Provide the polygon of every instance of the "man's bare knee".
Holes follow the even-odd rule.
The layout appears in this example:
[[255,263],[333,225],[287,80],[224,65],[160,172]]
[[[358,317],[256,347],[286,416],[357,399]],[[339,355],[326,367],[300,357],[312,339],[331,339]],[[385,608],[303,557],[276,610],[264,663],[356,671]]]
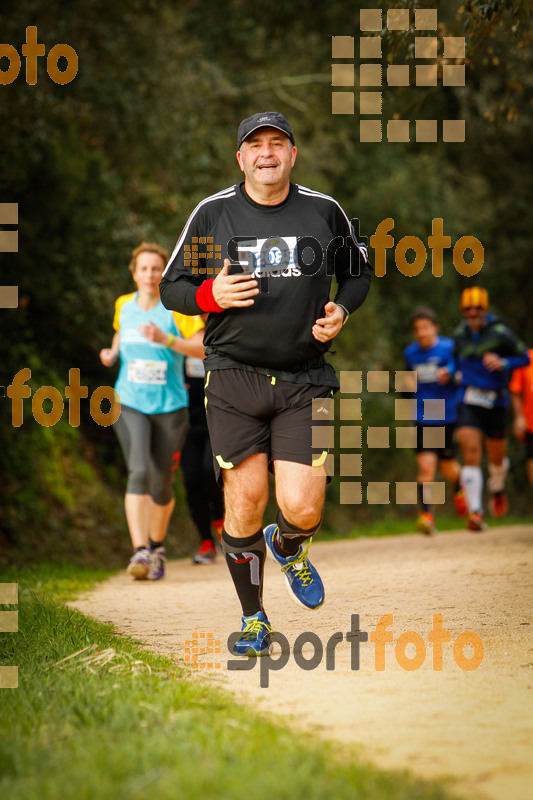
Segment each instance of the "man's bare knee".
[[268,492],[258,487],[253,487],[238,489],[235,487],[225,484],[224,489],[224,496],[226,508],[235,514],[245,517],[252,516],[263,513],[268,499]]
[[322,514],[322,504],[319,506],[303,502],[299,505],[293,502],[281,508],[282,514],[289,523],[303,530],[308,530],[314,527],[320,522]]
[[254,533],[261,524],[264,511],[268,498],[268,469],[267,458],[265,454],[255,454],[233,468],[223,472],[224,494],[226,513],[225,518],[228,531],[238,536],[248,535],[251,528]]

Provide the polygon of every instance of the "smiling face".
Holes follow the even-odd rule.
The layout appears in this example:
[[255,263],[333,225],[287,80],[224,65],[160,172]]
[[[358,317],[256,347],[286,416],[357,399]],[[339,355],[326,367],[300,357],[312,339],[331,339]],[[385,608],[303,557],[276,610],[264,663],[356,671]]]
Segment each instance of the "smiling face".
[[281,202],[289,191],[290,173],[295,162],[297,151],[285,134],[274,128],[265,127],[254,131],[242,144],[237,154],[238,163],[245,177],[245,186],[247,193],[255,200],[261,203],[265,199],[275,199],[275,202]]
[[140,294],[154,296],[158,294],[158,289],[165,267],[165,263],[162,256],[157,253],[147,252],[142,252],[137,257],[133,274],[133,278]]

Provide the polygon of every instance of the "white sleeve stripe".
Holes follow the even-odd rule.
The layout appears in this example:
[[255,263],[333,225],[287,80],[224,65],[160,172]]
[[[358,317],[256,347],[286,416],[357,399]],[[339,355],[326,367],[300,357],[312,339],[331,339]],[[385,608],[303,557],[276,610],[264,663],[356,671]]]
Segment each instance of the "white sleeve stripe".
[[344,210],[336,200],[332,197],[320,192],[308,189],[308,188],[298,185],[298,192],[306,196],[323,198],[333,202],[340,210],[347,221],[351,236],[354,243],[363,256],[365,262],[368,262],[368,251],[366,246],[362,243],[358,242],[354,234],[353,227]]
[[202,206],[215,200],[228,197],[228,198],[236,194],[235,185],[206,198],[199,203],[190,215],[180,237],[177,242],[163,273],[163,277],[166,274],[174,259],[181,248],[186,237],[191,224],[196,214]]

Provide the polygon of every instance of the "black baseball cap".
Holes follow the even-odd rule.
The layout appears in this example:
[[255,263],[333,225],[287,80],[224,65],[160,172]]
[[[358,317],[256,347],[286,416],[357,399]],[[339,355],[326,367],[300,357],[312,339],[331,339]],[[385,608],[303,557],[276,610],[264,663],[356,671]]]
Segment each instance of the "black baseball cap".
[[273,127],[283,132],[290,140],[293,145],[295,144],[294,140],[294,136],[290,125],[286,118],[279,112],[268,111],[258,113],[241,121],[238,130],[238,138],[237,149],[239,149],[244,140],[253,132],[258,129],[264,127]]

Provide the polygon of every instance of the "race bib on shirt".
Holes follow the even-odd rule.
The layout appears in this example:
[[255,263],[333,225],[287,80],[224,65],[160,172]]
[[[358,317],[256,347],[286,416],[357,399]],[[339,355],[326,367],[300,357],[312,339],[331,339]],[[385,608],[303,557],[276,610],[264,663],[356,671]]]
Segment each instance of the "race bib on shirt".
[[497,392],[493,390],[484,390],[470,386],[465,390],[464,401],[465,404],[486,408],[493,408],[497,397]]
[[417,378],[418,382],[422,383],[426,383],[437,382],[437,372],[438,368],[437,364],[431,363],[421,363],[423,364],[414,365],[417,373]]
[[199,358],[189,356],[186,358],[185,365],[185,371],[187,376],[193,378],[205,378],[205,370],[203,360]]
[[168,362],[163,360],[161,361],[149,361],[140,359],[132,360],[128,363],[128,382],[137,383],[159,385],[166,385],[167,381],[167,374]]

